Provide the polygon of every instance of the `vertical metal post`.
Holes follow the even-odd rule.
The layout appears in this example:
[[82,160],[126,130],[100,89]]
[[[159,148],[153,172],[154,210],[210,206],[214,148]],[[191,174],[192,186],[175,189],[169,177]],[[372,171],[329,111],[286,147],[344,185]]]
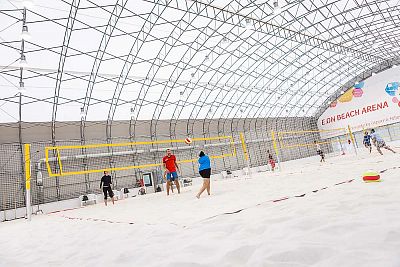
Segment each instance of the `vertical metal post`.
[[279,150],[276,139],[275,134],[275,132],[273,131],[271,131],[271,136],[273,144],[274,149],[276,154],[279,168],[279,171],[281,171],[281,163],[279,155]]
[[356,147],[355,140],[353,133],[352,133],[350,125],[348,125],[348,129],[351,140],[352,141],[354,150],[356,155],[358,155]]
[[31,206],[30,188],[31,168],[30,149],[31,144],[25,144],[24,147],[24,151],[25,155],[24,159],[25,165],[25,179],[26,199],[26,206],[27,218],[30,222],[31,218],[32,211]]
[[241,143],[244,155],[244,157],[246,161],[249,174],[249,176],[251,176],[251,172],[250,168],[249,159],[247,148],[245,141],[245,139],[243,133],[240,133],[240,135]]

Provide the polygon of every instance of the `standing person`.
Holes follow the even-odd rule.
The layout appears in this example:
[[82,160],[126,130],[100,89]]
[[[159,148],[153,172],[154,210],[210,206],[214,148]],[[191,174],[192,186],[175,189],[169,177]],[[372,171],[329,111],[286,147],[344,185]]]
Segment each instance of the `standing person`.
[[347,141],[346,147],[346,151],[347,149],[348,154],[353,153],[354,146],[353,148],[352,142],[349,138]]
[[112,183],[112,181],[111,177],[108,173],[108,171],[104,171],[104,175],[101,179],[100,186],[100,188],[102,188],[104,195],[104,200],[106,207],[107,205],[107,195],[109,195],[112,200],[113,205],[114,203],[114,194],[111,187]]
[[163,166],[166,172],[167,180],[167,195],[169,195],[169,191],[172,186],[171,182],[174,182],[178,191],[178,194],[180,194],[180,187],[178,179],[177,170],[179,171],[179,168],[176,162],[176,156],[172,154],[170,149],[167,149],[166,153],[166,157],[165,155],[162,160],[163,162]]
[[375,145],[378,151],[382,156],[383,154],[380,148],[384,148],[388,150],[394,152],[392,153],[397,153],[388,146],[386,144],[382,137],[378,134],[376,133],[374,129],[371,129],[371,133],[370,136],[374,145]]
[[325,156],[320,146],[317,142],[318,141],[314,141],[315,147],[316,145],[317,154],[321,156],[321,158],[320,162],[325,162]]
[[271,154],[269,154],[269,163],[271,166],[272,171],[274,171],[275,167],[275,162]]
[[372,152],[371,137],[368,132],[369,131],[365,131],[363,141],[364,146],[368,149],[369,149],[370,154]]
[[199,154],[199,160],[198,158],[199,168],[199,173],[203,179],[203,184],[199,192],[196,196],[198,198],[200,198],[200,196],[206,189],[209,196],[210,194],[210,184],[211,166],[210,159],[202,150]]

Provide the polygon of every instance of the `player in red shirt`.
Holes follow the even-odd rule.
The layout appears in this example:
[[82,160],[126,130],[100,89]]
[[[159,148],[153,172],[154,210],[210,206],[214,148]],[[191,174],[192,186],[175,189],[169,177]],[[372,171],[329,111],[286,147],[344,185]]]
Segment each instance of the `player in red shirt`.
[[167,155],[163,157],[163,165],[165,170],[167,174],[167,195],[169,195],[169,191],[171,187],[171,182],[175,182],[176,187],[178,191],[178,194],[180,194],[180,185],[178,180],[177,169],[179,172],[179,168],[176,162],[176,156],[172,154],[170,149],[167,149],[166,153]]

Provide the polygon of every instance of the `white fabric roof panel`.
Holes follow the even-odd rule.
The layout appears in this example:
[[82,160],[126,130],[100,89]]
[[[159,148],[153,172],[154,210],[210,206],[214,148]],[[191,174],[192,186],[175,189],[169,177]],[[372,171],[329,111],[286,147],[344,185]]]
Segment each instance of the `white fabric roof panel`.
[[[365,1],[347,0],[325,1],[291,1],[277,0],[283,12],[277,14],[273,13],[272,1],[184,0],[167,1],[147,0],[109,0],[105,1],[75,0],[33,0],[34,5],[24,11],[19,0],[9,0],[0,2],[0,113],[0,122],[32,121],[124,120],[131,119],[194,119],[228,117],[317,116],[340,91],[343,86],[397,63],[400,51],[398,42],[400,15],[399,1]],[[20,36],[24,20],[32,38],[22,42]],[[22,53],[27,58],[28,66],[20,70],[18,65]],[[19,97],[20,80],[27,90]]]

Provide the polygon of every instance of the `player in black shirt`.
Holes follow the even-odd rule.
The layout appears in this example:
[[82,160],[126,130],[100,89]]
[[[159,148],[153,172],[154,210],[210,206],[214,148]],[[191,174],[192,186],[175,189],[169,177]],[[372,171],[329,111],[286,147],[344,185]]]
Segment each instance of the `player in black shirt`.
[[112,183],[112,180],[110,175],[109,175],[107,171],[104,171],[104,175],[101,179],[100,188],[104,189],[103,190],[104,196],[104,200],[106,207],[107,205],[107,193],[108,193],[112,200],[113,205],[114,203],[114,194],[111,187]]

